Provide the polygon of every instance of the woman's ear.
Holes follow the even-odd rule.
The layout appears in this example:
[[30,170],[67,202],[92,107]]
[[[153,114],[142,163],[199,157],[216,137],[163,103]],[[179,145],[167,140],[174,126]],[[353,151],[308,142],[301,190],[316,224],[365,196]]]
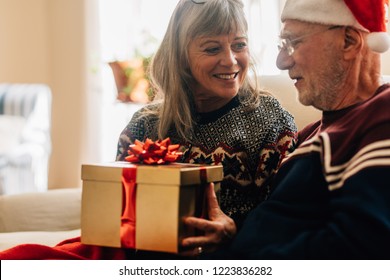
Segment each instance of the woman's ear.
[[362,33],[362,32],[352,27],[345,27],[344,34],[344,50],[345,58],[355,58],[358,52],[359,53],[363,47],[364,37]]

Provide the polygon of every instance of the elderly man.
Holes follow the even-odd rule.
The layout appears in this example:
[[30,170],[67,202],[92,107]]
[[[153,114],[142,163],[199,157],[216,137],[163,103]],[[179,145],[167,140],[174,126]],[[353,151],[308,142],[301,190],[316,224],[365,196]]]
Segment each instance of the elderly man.
[[[282,165],[274,181],[275,190],[269,199],[253,210],[227,249],[218,251],[208,257],[215,258],[270,259],[390,259],[390,85],[382,84],[380,70],[380,52],[386,51],[389,46],[389,40],[386,33],[387,1],[375,0],[287,0],[282,15],[283,26],[277,64],[280,69],[287,70],[297,89],[299,101],[304,105],[313,106],[323,111],[322,119],[308,126],[299,133],[299,146]],[[203,252],[209,251],[212,236],[210,229],[214,223],[227,230],[218,230],[220,238],[226,238],[232,230],[228,219],[223,218],[210,191],[211,220],[208,224],[193,218],[187,218],[187,223],[209,232],[205,237],[183,240],[183,244],[202,247]]]

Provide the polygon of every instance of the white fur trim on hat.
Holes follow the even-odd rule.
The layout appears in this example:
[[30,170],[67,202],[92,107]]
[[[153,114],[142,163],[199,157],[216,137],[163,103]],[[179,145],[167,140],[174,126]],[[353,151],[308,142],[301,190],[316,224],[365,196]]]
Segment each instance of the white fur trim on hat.
[[376,52],[381,53],[386,52],[390,47],[390,39],[389,35],[385,32],[371,32],[367,37],[366,42],[370,49]]
[[[282,23],[288,19],[297,20],[312,23],[328,25],[334,25],[351,26],[369,33],[366,42],[368,47],[373,51],[381,53],[387,51],[390,47],[390,38],[382,22],[387,21],[387,17],[388,0],[378,0],[374,3],[364,0],[286,0],[286,2],[281,17]],[[371,8],[380,9],[379,11],[366,10]],[[372,13],[365,13],[365,11],[369,11]],[[373,26],[372,23],[378,24]],[[384,15],[386,19],[382,19]]]
[[313,23],[328,25],[344,25],[353,26],[362,30],[369,31],[360,25],[353,15],[350,9],[346,5],[343,0],[287,0],[284,7],[281,17],[282,23],[287,19],[293,19]]

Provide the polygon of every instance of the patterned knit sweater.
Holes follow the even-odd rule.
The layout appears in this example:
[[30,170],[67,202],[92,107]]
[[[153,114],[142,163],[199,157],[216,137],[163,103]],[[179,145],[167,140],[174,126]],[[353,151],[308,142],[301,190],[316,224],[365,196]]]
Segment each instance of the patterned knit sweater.
[[[224,178],[221,184],[221,189],[217,195],[222,210],[235,220],[238,227],[248,212],[261,202],[266,199],[270,191],[267,181],[275,172],[283,158],[295,148],[296,138],[296,127],[292,116],[284,110],[276,99],[270,96],[263,96],[257,109],[249,109],[249,105],[240,101],[238,97],[233,98],[229,103],[222,108],[210,113],[199,114],[197,124],[194,130],[194,135],[188,143],[181,140],[173,129],[168,135],[173,143],[180,143],[185,152],[181,162],[214,165],[223,164]],[[118,144],[117,160],[123,160],[127,154],[128,146],[137,139],[143,141],[147,138],[157,141],[157,118],[150,115],[142,115],[143,109],[136,112],[126,128],[121,133]]]

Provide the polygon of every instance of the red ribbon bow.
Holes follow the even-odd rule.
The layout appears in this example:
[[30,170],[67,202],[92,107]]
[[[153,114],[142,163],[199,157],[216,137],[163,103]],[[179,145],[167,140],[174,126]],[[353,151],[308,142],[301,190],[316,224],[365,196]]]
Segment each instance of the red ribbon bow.
[[177,161],[178,159],[183,153],[178,151],[180,144],[172,144],[169,137],[163,140],[152,141],[151,139],[147,138],[145,143],[139,140],[135,140],[134,144],[130,144],[128,152],[129,156],[126,157],[125,160],[132,163],[158,164],[163,164]]

